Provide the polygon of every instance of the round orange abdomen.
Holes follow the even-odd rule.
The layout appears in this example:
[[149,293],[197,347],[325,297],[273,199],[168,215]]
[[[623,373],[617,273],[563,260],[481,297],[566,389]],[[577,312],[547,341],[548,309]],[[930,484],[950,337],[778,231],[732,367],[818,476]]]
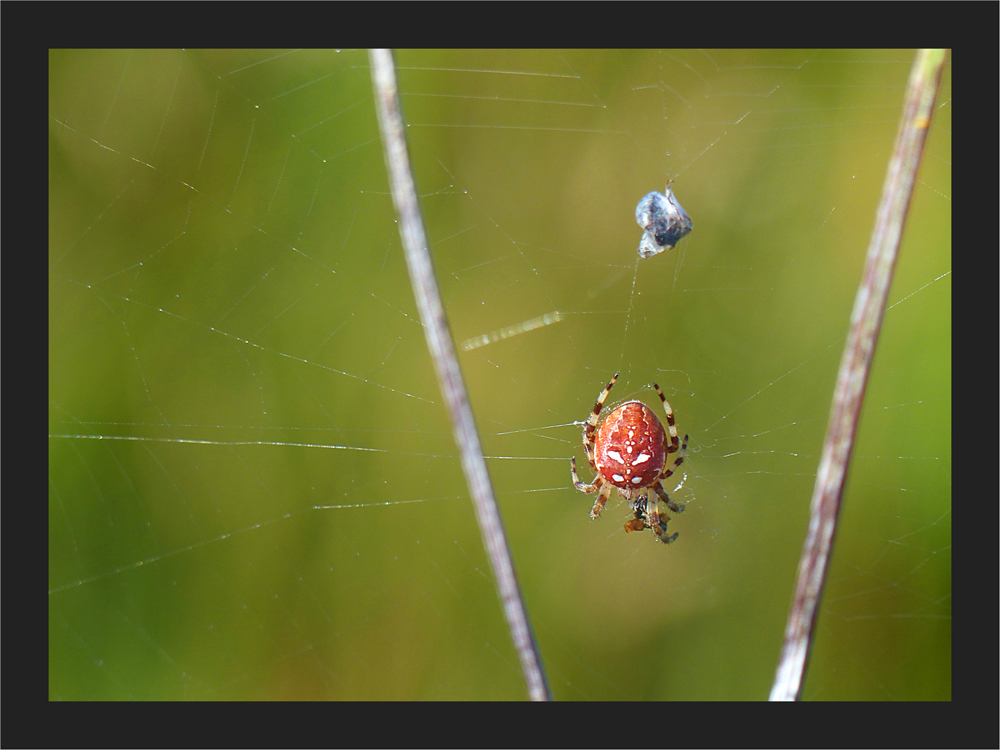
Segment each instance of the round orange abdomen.
[[617,488],[627,497],[632,497],[657,479],[666,462],[666,438],[665,431],[660,421],[648,407],[637,401],[630,401],[614,409],[599,426],[595,438],[595,464],[603,479]]

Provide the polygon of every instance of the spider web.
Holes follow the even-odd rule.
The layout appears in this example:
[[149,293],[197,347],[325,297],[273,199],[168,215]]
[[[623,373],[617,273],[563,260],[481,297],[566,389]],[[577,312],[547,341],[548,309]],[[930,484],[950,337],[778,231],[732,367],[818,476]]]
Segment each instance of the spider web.
[[[481,544],[409,285],[386,181],[365,51],[135,51],[52,52],[49,84],[49,698],[390,699],[523,699],[524,688]],[[913,55],[906,51],[409,52],[396,57],[411,150],[434,260],[523,589],[554,695],[560,699],[759,699],[768,695],[790,600],[832,388]],[[945,70],[863,413],[804,697],[820,699],[949,699],[951,694],[950,64]],[[587,517],[593,499],[572,490],[568,458],[575,453],[588,482],[579,425],[615,371],[622,373],[608,404],[635,397],[658,409],[652,381],[661,384],[690,442],[673,499],[688,506],[669,526],[681,536],[670,548],[622,529],[629,509],[614,497],[597,523]],[[674,250],[640,262],[634,205],[669,180],[695,228]]]

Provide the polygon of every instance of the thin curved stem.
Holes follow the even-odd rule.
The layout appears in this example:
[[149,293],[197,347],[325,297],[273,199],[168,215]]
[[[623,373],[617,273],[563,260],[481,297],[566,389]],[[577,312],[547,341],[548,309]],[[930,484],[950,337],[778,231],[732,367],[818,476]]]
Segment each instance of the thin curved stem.
[[441,389],[451,418],[454,434],[484,544],[493,572],[506,619],[521,663],[530,698],[534,700],[552,700],[519,588],[509,548],[485,462],[464,383],[436,281],[409,159],[392,55],[390,50],[369,50],[369,56],[376,104],[391,191],[399,222],[401,239],[417,304]]
[[838,517],[845,480],[876,343],[879,334],[900,241],[946,55],[944,50],[920,50],[913,65],[896,142],[888,166],[882,195],[868,249],[866,263],[853,308],[849,333],[840,364],[827,431],[812,496],[810,521],[799,565],[795,592],[786,627],[782,651],[770,696],[770,700],[797,700],[800,696]]

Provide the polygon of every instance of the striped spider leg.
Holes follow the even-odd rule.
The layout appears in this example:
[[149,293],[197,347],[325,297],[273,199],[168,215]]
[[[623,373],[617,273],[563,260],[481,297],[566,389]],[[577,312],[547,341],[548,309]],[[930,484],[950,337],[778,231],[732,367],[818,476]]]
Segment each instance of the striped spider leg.
[[586,484],[580,480],[575,463],[575,457],[571,457],[571,475],[576,489],[587,494],[598,493],[598,497],[590,513],[591,520],[599,517],[610,495],[612,487],[604,483],[595,463],[595,435],[600,413],[607,397],[618,378],[620,373],[616,373],[611,380],[600,394],[585,425],[583,433],[583,443],[590,466],[597,474],[594,481],[590,484]]
[[[636,518],[644,521],[644,528],[652,528],[659,539],[665,543],[672,543],[677,537],[677,532],[670,536],[665,536],[667,519],[665,515],[661,518],[658,505],[661,500],[674,514],[683,512],[685,506],[677,504],[671,500],[662,485],[663,481],[670,477],[685,460],[689,436],[685,435],[682,443],[679,439],[672,408],[658,385],[653,383],[654,388],[663,404],[667,419],[669,442],[665,447],[666,454],[678,452],[677,457],[669,467],[665,465],[660,475],[649,487],[657,494],[658,500],[651,503],[647,501],[644,506],[645,514],[641,516],[637,514]],[[635,524],[633,519],[629,524]],[[636,530],[627,528],[627,531]]]

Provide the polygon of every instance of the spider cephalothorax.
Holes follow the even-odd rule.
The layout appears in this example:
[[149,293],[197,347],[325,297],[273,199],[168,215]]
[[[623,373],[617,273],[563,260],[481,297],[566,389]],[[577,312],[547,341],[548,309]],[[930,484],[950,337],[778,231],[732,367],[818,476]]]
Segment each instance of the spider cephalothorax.
[[[635,517],[624,525],[627,532],[652,528],[661,542],[670,543],[676,539],[677,533],[666,536],[667,516],[659,513],[658,506],[660,499],[674,513],[682,512],[684,507],[671,501],[661,484],[684,461],[688,436],[684,437],[683,443],[679,440],[672,409],[658,385],[653,384],[664,406],[667,418],[667,431],[651,409],[638,401],[629,401],[613,409],[598,427],[598,419],[605,400],[618,377],[617,372],[599,397],[584,427],[583,440],[589,463],[597,475],[591,485],[580,481],[575,464],[575,457],[571,459],[572,478],[576,489],[589,494],[599,493],[590,514],[592,519],[599,517],[613,486],[630,504]],[[666,464],[668,455],[675,452],[679,455],[668,468]],[[657,495],[651,503],[648,496],[650,489]]]

